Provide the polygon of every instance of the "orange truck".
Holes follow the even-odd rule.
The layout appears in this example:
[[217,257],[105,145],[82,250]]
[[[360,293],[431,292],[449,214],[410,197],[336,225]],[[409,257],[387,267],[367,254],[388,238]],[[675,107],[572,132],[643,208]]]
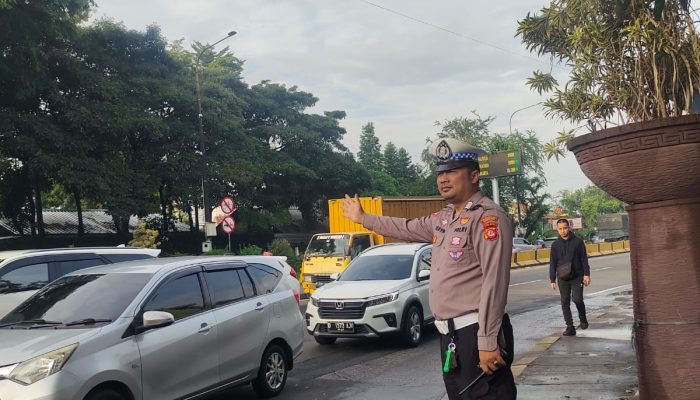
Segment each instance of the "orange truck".
[[[315,234],[310,241],[302,260],[301,273],[299,279],[305,293],[312,294],[319,284],[330,282],[330,274],[342,272],[353,258],[367,248],[378,244],[389,243],[399,241],[393,238],[387,238],[354,223],[344,216],[340,206],[342,199],[333,199],[328,201],[329,213],[329,232]],[[409,218],[421,217],[440,210],[444,207],[445,203],[441,197],[361,197],[360,201],[364,210],[369,213],[379,215]]]

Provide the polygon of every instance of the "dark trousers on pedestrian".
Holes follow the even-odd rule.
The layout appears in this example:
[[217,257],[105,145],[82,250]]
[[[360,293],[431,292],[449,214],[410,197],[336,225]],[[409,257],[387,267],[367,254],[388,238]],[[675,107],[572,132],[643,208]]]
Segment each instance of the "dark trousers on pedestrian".
[[558,286],[560,291],[562,310],[567,327],[573,327],[573,322],[570,304],[572,299],[578,311],[580,323],[581,322],[587,323],[585,305],[583,299],[583,277],[574,277],[573,279],[567,280],[557,279]]
[[[513,375],[510,367],[513,361],[514,349],[513,330],[507,314],[504,314],[501,332],[505,345],[499,339],[499,345],[502,349],[503,357],[509,365],[500,367],[495,373],[478,378],[482,371],[479,365],[478,340],[477,336],[478,324],[473,324],[455,331],[453,335],[441,335],[440,346],[443,366],[445,362],[445,350],[454,336],[458,367],[447,373],[442,372],[449,400],[514,400],[518,396]],[[460,392],[475,380],[477,379],[470,389],[460,396]]]

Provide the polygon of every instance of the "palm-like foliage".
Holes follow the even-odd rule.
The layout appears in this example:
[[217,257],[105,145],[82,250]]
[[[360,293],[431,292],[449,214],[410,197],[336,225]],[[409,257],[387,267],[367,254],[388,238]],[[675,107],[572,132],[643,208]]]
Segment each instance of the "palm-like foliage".
[[[529,50],[540,55],[547,55],[566,64],[571,70],[568,82],[561,88],[551,74],[537,71],[528,81],[529,86],[538,93],[551,92],[552,96],[544,103],[545,115],[575,122],[586,121],[590,129],[605,128],[609,120],[615,117],[622,123],[677,116],[690,113],[694,92],[700,91],[700,43],[687,0],[554,0],[537,14],[528,14],[519,24],[517,32]],[[546,146],[548,157],[559,158],[563,153],[562,139],[566,138],[562,135]]]

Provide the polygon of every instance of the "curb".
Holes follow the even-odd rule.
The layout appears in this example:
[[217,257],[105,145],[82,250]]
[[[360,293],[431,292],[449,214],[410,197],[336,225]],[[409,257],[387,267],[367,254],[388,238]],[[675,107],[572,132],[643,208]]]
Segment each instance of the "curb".
[[[547,336],[535,344],[526,354],[511,364],[511,370],[517,384],[521,383],[521,377],[527,367],[533,363],[556,342],[563,336],[559,334],[557,335]],[[603,312],[597,312],[589,314],[587,318],[589,322],[598,318],[608,313],[607,311]],[[578,324],[574,327],[578,328]]]

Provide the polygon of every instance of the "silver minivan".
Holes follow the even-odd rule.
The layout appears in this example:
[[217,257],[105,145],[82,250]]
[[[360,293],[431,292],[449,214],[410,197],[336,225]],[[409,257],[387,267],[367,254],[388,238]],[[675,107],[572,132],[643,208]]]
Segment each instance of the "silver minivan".
[[263,397],[271,397],[281,393],[295,358],[301,354],[304,334],[304,321],[298,305],[299,283],[285,270],[286,264],[273,257],[254,256],[232,257],[195,257],[142,260],[90,268],[71,273],[47,285],[0,320],[0,399],[5,400],[121,400],[199,398],[226,388],[252,382],[254,390]]

